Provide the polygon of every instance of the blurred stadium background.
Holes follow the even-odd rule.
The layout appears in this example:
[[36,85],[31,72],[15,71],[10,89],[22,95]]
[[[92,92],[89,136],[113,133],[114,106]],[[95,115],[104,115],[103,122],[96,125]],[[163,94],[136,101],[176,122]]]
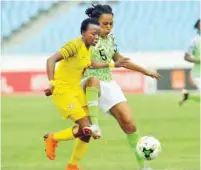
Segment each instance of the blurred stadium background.
[[[180,98],[179,92],[183,87],[196,92],[189,74],[192,65],[183,60],[184,53],[196,33],[193,26],[200,15],[200,1],[61,1],[57,0],[51,1],[2,1],[1,3],[1,63],[2,67],[1,78],[2,110],[2,170],[25,170],[63,169],[68,160],[73,146],[72,142],[62,143],[58,150],[58,160],[51,162],[45,159],[43,142],[41,137],[45,131],[56,131],[69,126],[70,122],[62,121],[51,99],[43,96],[43,89],[47,87],[48,83],[45,71],[47,57],[54,53],[69,40],[80,35],[79,29],[81,21],[86,18],[85,9],[92,4],[102,3],[111,5],[114,11],[114,33],[120,52],[124,54],[145,67],[158,71],[163,77],[159,82],[135,72],[127,71],[120,69],[113,69],[113,77],[127,94],[128,100],[135,115],[136,120],[142,135],[154,135],[161,141],[163,150],[160,157],[149,164],[157,170],[198,170],[200,166],[199,161],[200,142],[199,117],[199,104],[188,101],[182,108],[178,107],[177,103]],[[136,162],[134,156],[127,146],[125,137],[116,124],[110,117],[106,117],[101,114],[100,119],[104,137],[99,141],[92,142],[89,152],[81,163],[84,170],[107,170],[111,169],[120,170],[137,169]]]

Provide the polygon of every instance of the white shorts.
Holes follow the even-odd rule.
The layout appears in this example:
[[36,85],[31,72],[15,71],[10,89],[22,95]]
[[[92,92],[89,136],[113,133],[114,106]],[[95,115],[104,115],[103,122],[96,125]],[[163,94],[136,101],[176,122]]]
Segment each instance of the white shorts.
[[[99,108],[105,113],[109,111],[112,107],[121,102],[123,102],[127,101],[126,96],[125,98],[124,94],[119,86],[116,82],[116,81],[111,80],[113,81],[106,82],[108,81],[100,81],[101,94],[99,100]],[[83,79],[81,82],[81,83],[82,88],[84,84],[86,80],[86,79]]]
[[194,84],[198,89],[199,91],[201,88],[201,81],[200,77],[192,77],[193,82]]

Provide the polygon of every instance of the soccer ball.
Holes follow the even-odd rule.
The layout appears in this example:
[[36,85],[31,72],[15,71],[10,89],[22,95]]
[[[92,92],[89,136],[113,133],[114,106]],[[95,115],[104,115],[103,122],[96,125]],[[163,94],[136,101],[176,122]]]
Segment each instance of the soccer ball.
[[145,136],[141,138],[138,142],[136,148],[137,154],[142,158],[146,160],[152,160],[156,158],[157,156],[158,158],[158,156],[161,151],[161,145],[159,141],[155,138],[151,136]]

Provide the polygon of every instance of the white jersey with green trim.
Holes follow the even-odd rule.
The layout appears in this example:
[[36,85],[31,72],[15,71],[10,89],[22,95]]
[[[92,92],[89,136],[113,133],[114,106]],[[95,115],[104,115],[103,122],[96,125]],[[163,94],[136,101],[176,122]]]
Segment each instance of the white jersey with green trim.
[[[200,35],[197,35],[193,40],[190,46],[187,51],[187,55],[188,54],[193,57],[197,59],[200,59]],[[200,63],[195,63],[193,68],[191,72],[193,77],[200,77]]]
[[[112,59],[114,55],[117,51],[117,46],[115,42],[115,39],[111,33],[110,35],[106,36],[108,37],[104,39],[100,37],[99,36],[98,42],[95,47],[92,47],[92,60],[107,63],[111,63]],[[107,67],[108,68],[101,68],[95,69],[91,68],[87,69],[86,74],[85,72],[84,78],[95,77],[99,79],[99,80],[106,81],[110,81],[112,80],[112,76],[111,69]]]

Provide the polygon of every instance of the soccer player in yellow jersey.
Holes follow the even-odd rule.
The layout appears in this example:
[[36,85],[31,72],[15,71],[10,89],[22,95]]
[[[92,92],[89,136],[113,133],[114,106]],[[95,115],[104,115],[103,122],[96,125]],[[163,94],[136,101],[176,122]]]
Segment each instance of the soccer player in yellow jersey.
[[[80,84],[81,79],[85,71],[91,64],[91,52],[90,45],[94,46],[97,42],[99,31],[99,23],[97,19],[88,18],[83,21],[81,25],[81,31],[82,37],[74,39],[70,41],[64,46],[55,54],[48,58],[47,63],[47,73],[49,81],[49,88],[45,90],[46,95],[52,95],[54,102],[59,110],[61,114],[64,119],[69,119],[75,122],[77,125],[73,127],[66,129],[56,133],[50,133],[45,135],[44,138],[46,145],[46,153],[47,157],[51,160],[55,160],[55,151],[58,141],[66,141],[76,139],[75,147],[66,170],[80,170],[77,166],[78,163],[84,155],[86,153],[91,134],[96,130],[93,126],[90,126],[90,124],[86,110],[85,110],[87,105],[84,92]],[[59,62],[56,71],[55,66],[57,62]]]

